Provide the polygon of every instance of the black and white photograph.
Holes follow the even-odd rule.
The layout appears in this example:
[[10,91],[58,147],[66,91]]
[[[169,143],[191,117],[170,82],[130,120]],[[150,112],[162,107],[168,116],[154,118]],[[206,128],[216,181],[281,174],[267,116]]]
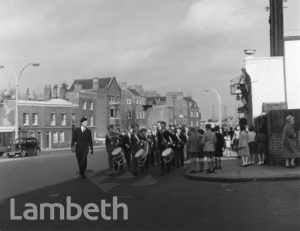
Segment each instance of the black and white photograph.
[[300,229],[300,0],[25,0],[0,0],[0,231],[198,231],[296,231]]

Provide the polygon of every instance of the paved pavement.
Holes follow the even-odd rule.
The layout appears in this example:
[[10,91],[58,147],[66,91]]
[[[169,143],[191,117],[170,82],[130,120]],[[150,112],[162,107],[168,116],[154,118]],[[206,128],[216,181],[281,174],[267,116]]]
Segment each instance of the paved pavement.
[[215,173],[208,174],[204,172],[195,173],[191,173],[190,168],[186,173],[186,177],[192,180],[209,181],[232,182],[262,181],[270,181],[293,180],[300,180],[300,167],[292,168],[286,168],[282,166],[270,166],[266,165],[260,166],[251,165],[246,167],[240,167],[240,161],[235,158],[225,158],[222,163],[222,170],[216,170]]

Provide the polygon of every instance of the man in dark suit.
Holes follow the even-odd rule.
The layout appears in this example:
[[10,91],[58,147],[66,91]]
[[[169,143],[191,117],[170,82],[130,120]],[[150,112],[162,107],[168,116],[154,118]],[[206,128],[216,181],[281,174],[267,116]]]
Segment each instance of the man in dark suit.
[[93,144],[91,132],[87,127],[88,122],[86,118],[84,117],[80,120],[81,126],[78,128],[76,128],[73,134],[71,145],[73,147],[75,146],[76,157],[78,162],[80,176],[83,178],[86,178],[85,173],[85,172],[87,168],[87,157],[90,147],[91,153],[92,155],[93,153]]

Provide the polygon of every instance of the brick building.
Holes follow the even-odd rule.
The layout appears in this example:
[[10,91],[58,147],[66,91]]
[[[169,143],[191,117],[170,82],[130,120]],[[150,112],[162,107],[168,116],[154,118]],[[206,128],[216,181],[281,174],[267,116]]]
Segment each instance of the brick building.
[[197,102],[190,97],[184,97],[184,99],[186,102],[186,108],[188,116],[187,117],[187,121],[189,126],[194,127],[199,127],[200,125],[201,116]]
[[[22,137],[36,137],[39,141],[42,149],[46,149],[65,148],[70,147],[72,135],[72,116],[77,109],[78,106],[62,99],[51,99],[46,101],[30,100],[18,100],[19,136]],[[3,100],[0,106],[1,114],[6,114],[6,126],[14,126],[15,122],[14,113],[15,115],[15,100]]]
[[[101,78],[85,79],[75,80],[66,94],[68,97],[73,94],[69,92],[91,93],[95,93],[96,96],[93,107],[95,112],[94,124],[96,133],[96,137],[102,138],[106,135],[107,131],[107,126],[109,125],[114,128],[120,127],[121,123],[120,116],[121,89],[118,84],[115,77],[110,77],[106,78]],[[83,104],[84,99],[79,97],[79,98]],[[69,100],[73,100],[72,96]],[[82,103],[82,107],[78,106],[81,108],[84,107]],[[78,96],[83,96],[82,94]]]
[[129,87],[128,87],[126,82],[120,82],[120,84],[122,91],[121,103],[120,107],[121,121],[121,128],[124,129],[129,129],[129,127],[134,123],[138,123],[141,128],[145,128],[146,126],[146,98],[143,94],[143,87],[140,85],[133,85]]

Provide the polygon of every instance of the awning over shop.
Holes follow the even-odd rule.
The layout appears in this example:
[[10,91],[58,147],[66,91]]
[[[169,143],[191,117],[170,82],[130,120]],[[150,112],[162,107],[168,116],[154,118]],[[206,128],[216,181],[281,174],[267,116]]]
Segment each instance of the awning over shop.
[[0,126],[0,133],[7,132],[14,132],[15,128],[14,126]]

